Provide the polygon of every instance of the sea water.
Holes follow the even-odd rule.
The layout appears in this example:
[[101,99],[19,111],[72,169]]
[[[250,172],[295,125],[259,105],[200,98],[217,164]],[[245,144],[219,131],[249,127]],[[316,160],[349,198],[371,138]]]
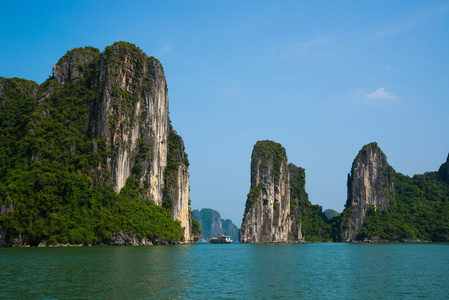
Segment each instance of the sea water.
[[377,244],[326,243],[308,244],[215,244],[202,243],[194,245],[174,246],[79,247],[59,248],[0,248],[0,298],[11,299],[59,299],[92,298],[116,299],[120,298],[195,299],[359,299],[379,298],[402,299],[429,298],[436,299],[449,298],[449,244],[426,243],[412,244],[395,243]]

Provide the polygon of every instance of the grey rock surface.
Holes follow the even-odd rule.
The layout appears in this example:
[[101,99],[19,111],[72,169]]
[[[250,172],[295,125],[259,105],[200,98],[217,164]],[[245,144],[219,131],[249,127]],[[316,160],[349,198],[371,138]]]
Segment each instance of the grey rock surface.
[[341,241],[355,241],[364,223],[364,218],[370,207],[377,211],[383,211],[387,210],[394,193],[394,186],[393,182],[394,170],[387,162],[387,158],[375,142],[363,147],[358,154],[353,163],[351,172],[348,176],[348,194],[347,207],[352,207],[352,212],[348,220],[343,220],[341,226],[342,230]]
[[270,141],[258,141],[254,147],[251,162],[251,186],[246,205],[245,212],[239,234],[239,241],[242,243],[262,243],[287,242],[290,225],[288,216],[290,211],[290,195],[288,162],[285,150],[280,144]]

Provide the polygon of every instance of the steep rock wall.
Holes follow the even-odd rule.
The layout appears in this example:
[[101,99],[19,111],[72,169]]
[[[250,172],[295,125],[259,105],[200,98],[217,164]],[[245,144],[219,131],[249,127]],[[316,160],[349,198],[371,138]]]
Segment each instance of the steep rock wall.
[[239,234],[239,239],[241,243],[256,243],[287,242],[290,225],[288,217],[290,210],[290,189],[288,184],[289,178],[289,172],[287,158],[285,150],[280,144],[270,141],[258,141],[254,147],[251,162],[251,187],[246,204],[244,216]]
[[[170,126],[167,90],[167,85],[163,68],[160,62],[155,58],[146,56],[144,52],[133,45],[126,43],[115,43],[103,52],[99,61],[99,76],[98,87],[101,92],[98,104],[98,127],[93,127],[93,132],[102,139],[106,140],[106,146],[113,154],[108,158],[106,166],[110,173],[107,183],[114,185],[117,193],[123,188],[131,175],[135,175],[139,181],[139,189],[144,191],[140,197],[166,207],[172,214],[172,218],[180,221],[184,231],[185,240],[191,243],[191,218],[189,208],[189,176],[187,156],[184,151],[184,142]],[[168,204],[163,204],[165,198]]]
[[[28,92],[37,98],[37,108],[33,110],[38,111],[42,119],[49,115],[48,110],[42,108],[49,97],[66,87],[81,85],[89,90],[90,99],[96,99],[89,103],[88,115],[85,116],[85,126],[91,139],[90,152],[97,152],[102,147],[106,149],[107,157],[105,162],[89,168],[94,186],[112,185],[118,194],[127,186],[136,192],[140,199],[151,201],[160,206],[164,206],[171,214],[173,219],[179,220],[184,231],[185,242],[195,242],[191,236],[192,224],[189,207],[189,164],[182,139],[172,128],[170,122],[166,80],[162,64],[156,59],[148,56],[140,49],[131,43],[117,42],[102,51],[91,47],[79,48],[69,51],[53,66],[53,76],[39,87],[34,83]],[[0,100],[5,101],[4,82],[0,80]],[[67,145],[68,152],[76,151],[75,145]],[[32,152],[32,160],[40,159]]]
[[194,237],[191,235],[192,231],[192,221],[189,208],[189,163],[185,151],[184,143],[180,136],[173,130],[170,123],[169,128],[167,162],[166,167],[164,170],[164,177],[162,206],[171,211],[173,220],[179,220],[184,231],[184,234],[186,241],[193,241]]
[[357,236],[362,228],[364,222],[364,218],[371,205],[376,210],[384,211],[388,209],[394,190],[393,179],[394,171],[392,167],[388,165],[386,157],[376,143],[372,143],[365,146],[360,150],[353,163],[351,172],[348,176],[348,197],[346,206],[347,216],[342,220],[341,227],[342,231],[340,241],[353,241],[357,240]]
[[93,127],[94,134],[106,141],[106,146],[111,152],[106,168],[111,172],[106,184],[113,184],[117,193],[121,191],[132,172],[134,166],[138,164],[141,171],[139,178],[141,187],[150,186],[141,197],[161,205],[162,199],[162,191],[164,180],[164,171],[167,163],[169,127],[167,87],[162,66],[158,60],[146,56],[143,51],[132,45],[121,43],[115,43],[102,53],[99,63],[98,85],[100,98],[97,104],[98,117],[97,126]]

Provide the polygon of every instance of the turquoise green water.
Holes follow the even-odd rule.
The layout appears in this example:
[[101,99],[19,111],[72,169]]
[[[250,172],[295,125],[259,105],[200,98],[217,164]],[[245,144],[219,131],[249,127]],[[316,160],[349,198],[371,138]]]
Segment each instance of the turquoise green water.
[[0,297],[9,299],[20,298],[58,299],[77,298],[103,298],[107,299],[126,298],[200,299],[242,299],[255,298],[316,299],[417,298],[421,297],[434,299],[449,298],[449,244],[346,244],[342,243],[310,244],[276,244],[256,245],[235,243],[227,245],[199,244],[188,246],[39,248],[0,248]]

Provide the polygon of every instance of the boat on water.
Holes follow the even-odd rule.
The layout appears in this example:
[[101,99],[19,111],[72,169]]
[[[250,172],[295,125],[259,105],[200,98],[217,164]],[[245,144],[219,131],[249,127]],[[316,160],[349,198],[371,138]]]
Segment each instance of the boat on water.
[[213,243],[222,244],[232,243],[234,241],[230,239],[230,236],[221,235],[220,237],[216,237],[212,238],[209,242]]

